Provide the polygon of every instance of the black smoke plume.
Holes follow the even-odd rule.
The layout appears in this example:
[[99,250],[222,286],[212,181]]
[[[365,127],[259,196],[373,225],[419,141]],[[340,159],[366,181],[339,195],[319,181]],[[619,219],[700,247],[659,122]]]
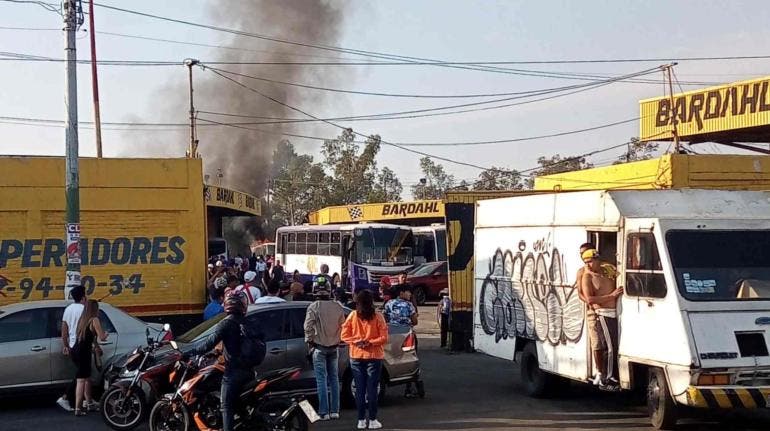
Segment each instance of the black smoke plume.
[[[219,26],[291,40],[321,45],[337,45],[343,22],[344,7],[336,3],[312,0],[239,0],[217,1],[211,0],[202,21]],[[273,147],[283,138],[279,135],[262,133],[233,127],[213,126],[204,119],[225,123],[262,121],[255,119],[212,115],[198,112],[198,127],[199,151],[204,161],[204,170],[209,176],[208,183],[238,189],[260,197],[264,196],[269,174]],[[300,114],[234,84],[204,69],[195,67],[193,71],[193,78],[196,111],[205,111],[264,117],[301,118]],[[223,46],[240,49],[213,49],[200,61],[215,60],[232,62],[267,61],[310,61],[339,55],[331,52],[261,40],[253,37],[220,33],[221,40],[228,40]],[[297,65],[222,65],[216,67],[239,73],[284,81],[312,82],[328,84],[342,81],[350,71],[340,68],[322,68]],[[189,101],[187,69],[181,66],[171,82],[157,92],[152,108],[152,119],[163,118],[178,123],[189,122]],[[239,81],[284,102],[313,109],[326,101],[327,94],[315,91],[232,76]],[[160,133],[155,136],[147,134],[130,151],[130,155],[167,156],[178,157],[184,155],[189,141],[189,131],[181,129],[178,134]],[[259,220],[240,218],[231,222],[231,230],[244,236],[249,242],[264,235]],[[274,132],[313,130],[308,128],[290,129],[291,125],[249,125]],[[202,29],[201,36],[214,33]]]

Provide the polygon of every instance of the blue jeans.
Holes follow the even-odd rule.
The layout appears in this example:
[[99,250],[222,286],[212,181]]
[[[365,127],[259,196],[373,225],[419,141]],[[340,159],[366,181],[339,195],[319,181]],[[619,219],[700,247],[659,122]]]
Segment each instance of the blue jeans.
[[319,415],[323,416],[332,413],[340,413],[340,395],[338,365],[338,351],[336,347],[332,348],[322,347],[320,346],[315,348],[313,355],[313,363],[316,381],[319,403]]
[[228,368],[225,372],[222,380],[221,391],[221,406],[223,421],[223,431],[232,431],[234,428],[234,419],[235,407],[239,399],[240,393],[244,385],[254,378],[254,373],[248,370],[232,369]]
[[355,398],[358,411],[358,420],[366,420],[368,411],[368,419],[371,420],[377,419],[378,407],[378,388],[380,379],[382,360],[378,359],[365,360],[361,359],[351,359],[351,368],[356,387],[355,394]]

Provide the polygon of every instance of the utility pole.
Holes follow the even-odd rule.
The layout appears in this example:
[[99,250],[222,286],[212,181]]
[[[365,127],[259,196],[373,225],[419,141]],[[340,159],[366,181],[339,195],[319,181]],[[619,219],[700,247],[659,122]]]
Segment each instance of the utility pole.
[[79,202],[78,127],[76,43],[76,31],[80,23],[79,0],[63,0],[63,11],[66,47],[65,45],[66,70],[65,81],[66,86],[65,101],[66,116],[65,123],[66,132],[65,136],[66,148],[65,171],[66,219],[65,239],[67,259],[64,298],[68,300],[70,289],[81,284],[80,273],[81,266],[80,245],[80,207]]
[[190,116],[190,142],[188,150],[188,157],[193,158],[197,158],[198,156],[197,150],[198,146],[197,134],[195,120],[195,113],[193,93],[193,81],[192,68],[200,63],[199,60],[189,58],[184,61],[184,64],[188,67],[189,77],[189,90],[190,108],[189,112]]
[[97,154],[97,158],[102,158],[102,145],[101,126],[98,81],[97,64],[96,49],[95,34],[94,15],[94,2],[89,0],[89,23],[90,39],[91,61],[92,85],[92,90],[94,110],[94,116]]
[[667,64],[666,68],[668,79],[670,107],[672,122],[672,132],[675,151],[678,154],[680,151],[680,145],[679,138],[677,130],[677,123],[678,121],[676,115],[677,113],[674,107],[673,89],[672,76],[672,69],[678,63],[672,63],[668,65]]

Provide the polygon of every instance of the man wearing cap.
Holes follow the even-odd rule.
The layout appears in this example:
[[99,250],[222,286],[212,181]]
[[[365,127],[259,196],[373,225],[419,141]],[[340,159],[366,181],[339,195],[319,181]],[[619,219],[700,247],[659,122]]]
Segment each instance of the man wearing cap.
[[315,292],[316,300],[308,306],[304,325],[305,339],[312,357],[316,380],[319,403],[319,414],[322,420],[338,419],[340,410],[339,398],[338,347],[341,341],[341,327],[345,320],[344,310],[338,302],[330,300],[331,294],[328,285],[317,287]]
[[594,378],[594,384],[601,386],[617,386],[617,358],[618,336],[617,313],[617,299],[624,292],[622,287],[615,287],[615,281],[603,268],[598,252],[593,248],[584,251],[581,256],[585,266],[579,286],[583,297],[595,315],[595,320],[588,320],[591,346],[598,372]]
[[244,284],[237,287],[235,291],[243,291],[248,298],[249,304],[254,304],[261,296],[261,290],[253,285],[257,277],[257,273],[253,271],[247,271],[244,275]]

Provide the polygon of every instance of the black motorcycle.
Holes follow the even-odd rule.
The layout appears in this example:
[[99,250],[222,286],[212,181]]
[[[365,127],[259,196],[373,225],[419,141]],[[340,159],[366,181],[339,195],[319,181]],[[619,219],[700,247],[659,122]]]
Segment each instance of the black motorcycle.
[[[203,431],[221,429],[222,425],[220,387],[225,368],[218,355],[206,354],[188,362],[178,362],[172,374],[181,374],[177,381],[177,389],[156,402],[149,416],[149,431]],[[301,369],[296,367],[277,370],[259,375],[243,387],[239,401],[236,406],[235,429],[248,430],[254,429],[261,430],[304,431],[308,429],[310,423],[320,419],[312,406],[302,397],[292,397],[272,394],[270,391],[279,383],[296,378],[300,375]]]
[[149,410],[159,395],[165,393],[173,386],[175,382],[170,382],[168,377],[174,364],[181,354],[175,350],[169,350],[160,355],[157,351],[168,344],[167,340],[160,340],[162,334],[168,334],[169,329],[166,325],[156,340],[151,338],[148,331],[148,345],[138,347],[127,356],[124,363],[112,365],[105,373],[105,391],[100,401],[100,408],[103,420],[107,425],[116,430],[123,431],[132,429],[139,425],[145,418]]

